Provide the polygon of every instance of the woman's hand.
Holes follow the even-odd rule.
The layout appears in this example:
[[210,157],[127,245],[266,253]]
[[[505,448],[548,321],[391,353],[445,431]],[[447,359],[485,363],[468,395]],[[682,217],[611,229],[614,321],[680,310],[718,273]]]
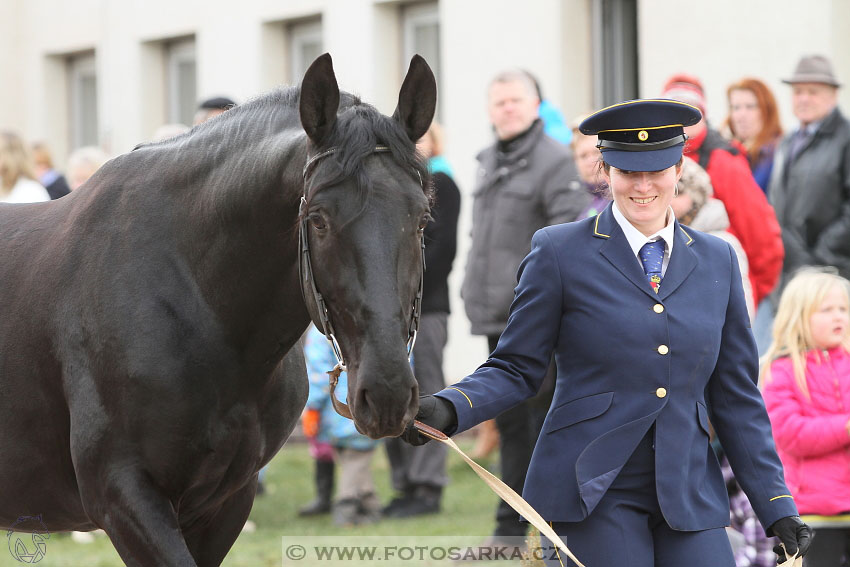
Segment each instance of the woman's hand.
[[786,560],[785,553],[789,557],[797,556],[803,557],[808,550],[811,541],[812,533],[811,528],[801,520],[799,516],[790,516],[781,518],[772,524],[769,529],[784,545],[784,551],[780,545],[774,546],[774,551],[781,562]]
[[[442,432],[453,429],[457,426],[457,417],[453,404],[447,400],[430,395],[419,397],[419,410],[415,419]],[[421,435],[413,426],[413,421],[406,427],[400,438],[413,446],[420,446],[431,440],[428,436]]]

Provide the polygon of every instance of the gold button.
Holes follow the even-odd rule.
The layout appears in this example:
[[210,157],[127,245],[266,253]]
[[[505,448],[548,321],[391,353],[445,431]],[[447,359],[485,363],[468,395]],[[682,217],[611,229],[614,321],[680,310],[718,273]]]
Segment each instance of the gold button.
[[663,305],[659,303],[660,304],[655,304],[653,307],[654,312],[659,314],[663,312],[664,311],[664,307]]
[[666,388],[661,387],[657,389],[655,393],[658,398],[662,398],[666,397],[667,393],[667,392]]
[[666,355],[669,351],[669,349],[667,345],[663,345],[658,346],[657,351],[658,353],[662,355]]

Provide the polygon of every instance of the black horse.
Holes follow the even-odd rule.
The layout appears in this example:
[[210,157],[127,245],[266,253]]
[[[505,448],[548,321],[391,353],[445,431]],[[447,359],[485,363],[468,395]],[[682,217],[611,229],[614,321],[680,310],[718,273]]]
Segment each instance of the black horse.
[[329,54],[315,60],[299,88],[283,89],[238,107],[174,139],[140,147],[109,162],[77,192],[52,203],[0,206],[0,527],[12,528],[21,516],[40,516],[48,531],[105,529],[125,563],[134,566],[219,565],[239,534],[253,505],[258,471],[276,454],[294,427],[306,400],[307,380],[299,339],[311,320],[321,323],[309,281],[299,282],[299,224],[304,219],[316,287],[322,293],[349,371],[349,403],[358,429],[372,437],[397,436],[418,410],[417,386],[407,360],[407,341],[422,269],[420,237],[430,209],[426,173],[413,144],[429,127],[437,97],[433,74],[422,58],[413,57],[392,119],[338,89]]

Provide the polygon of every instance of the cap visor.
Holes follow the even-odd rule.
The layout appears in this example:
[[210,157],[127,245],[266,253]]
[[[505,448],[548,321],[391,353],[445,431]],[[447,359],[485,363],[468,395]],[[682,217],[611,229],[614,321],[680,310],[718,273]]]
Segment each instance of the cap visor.
[[621,170],[632,171],[660,171],[668,168],[678,163],[682,156],[683,143],[669,148],[650,151],[628,151],[608,149],[602,152],[603,161],[609,165]]

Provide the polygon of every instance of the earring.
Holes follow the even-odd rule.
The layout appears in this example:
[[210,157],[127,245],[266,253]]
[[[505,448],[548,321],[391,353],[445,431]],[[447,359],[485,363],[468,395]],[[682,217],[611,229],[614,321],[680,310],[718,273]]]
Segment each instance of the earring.
[[674,196],[678,196],[679,194],[678,184],[677,182],[674,188]]

